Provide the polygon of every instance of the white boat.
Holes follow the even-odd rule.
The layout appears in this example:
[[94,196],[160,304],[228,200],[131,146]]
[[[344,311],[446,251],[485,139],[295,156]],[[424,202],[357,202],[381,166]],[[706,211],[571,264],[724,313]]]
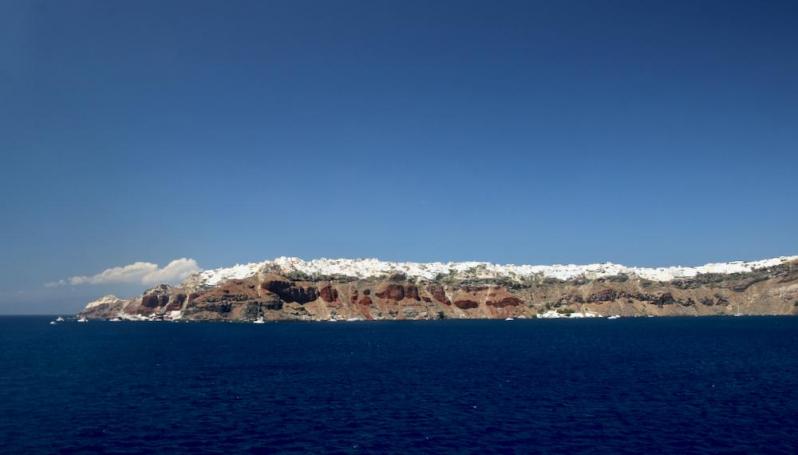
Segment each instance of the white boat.
[[109,320],[111,322],[119,322],[122,320],[118,317],[115,317]]
[[60,316],[56,318],[55,322],[64,322],[64,318]]
[[619,315],[612,315],[607,318],[608,320],[612,320],[619,319],[622,317]]
[[82,323],[88,322],[88,319],[86,317],[82,317],[78,319],[77,318],[77,322]]
[[735,313],[734,316],[736,317],[740,317],[745,315],[742,313]]
[[254,321],[252,322],[255,324],[264,324],[265,322],[264,318],[261,316]]
[[51,325],[55,325],[57,324],[56,321],[50,321],[49,324]]
[[512,317],[509,317],[505,318],[505,321],[512,321],[515,319]]

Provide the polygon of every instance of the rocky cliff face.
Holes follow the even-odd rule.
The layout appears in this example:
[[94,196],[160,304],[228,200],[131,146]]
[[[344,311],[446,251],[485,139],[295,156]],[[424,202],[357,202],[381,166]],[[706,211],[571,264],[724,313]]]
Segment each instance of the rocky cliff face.
[[433,277],[425,273],[408,274],[395,267],[384,273],[371,276],[361,273],[325,275],[279,265],[277,261],[238,267],[239,272],[200,274],[175,287],[163,285],[150,289],[138,298],[123,300],[110,295],[87,305],[80,315],[94,319],[168,320],[252,321],[261,318],[268,320],[365,320],[550,317],[606,316],[692,316],[746,314],[755,315],[798,315],[798,258],[783,258],[757,263],[751,267],[726,268],[724,273],[687,272],[663,281],[652,280],[629,269],[607,267],[600,273],[583,272],[559,278],[533,271],[527,274],[509,273],[505,275],[486,272],[483,263],[449,274],[438,273]]

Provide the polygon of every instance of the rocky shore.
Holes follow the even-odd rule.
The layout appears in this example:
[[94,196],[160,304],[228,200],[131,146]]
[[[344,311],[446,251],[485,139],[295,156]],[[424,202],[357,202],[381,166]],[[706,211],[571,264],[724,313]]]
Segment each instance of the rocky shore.
[[[484,264],[450,269],[450,273],[417,273],[405,267],[384,267],[369,277],[370,272],[324,275],[328,270],[285,266],[278,260],[205,272],[192,276],[179,286],[159,285],[132,299],[107,296],[88,304],[79,316],[91,319],[227,321],[284,320],[316,321],[337,320],[501,319],[508,318],[606,316],[669,316],[750,315],[798,315],[798,258],[790,257],[756,263],[739,271],[721,273],[681,272],[683,276],[661,281],[644,278],[647,273],[610,265],[557,278],[546,272],[515,273],[493,272]],[[722,270],[739,270],[740,267],[728,267]]]

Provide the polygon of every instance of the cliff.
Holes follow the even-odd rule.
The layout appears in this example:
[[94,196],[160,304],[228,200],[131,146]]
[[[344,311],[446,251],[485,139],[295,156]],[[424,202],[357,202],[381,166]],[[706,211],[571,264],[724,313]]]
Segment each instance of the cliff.
[[500,266],[482,263],[417,264],[411,263],[390,263],[372,260],[321,260],[308,262],[290,258],[208,271],[194,275],[179,286],[160,285],[131,300],[107,296],[88,304],[79,315],[91,319],[239,321],[266,320],[379,320],[409,319],[574,317],[618,315],[627,316],[692,316],[741,314],[760,315],[798,315],[798,257],[784,257],[759,262],[712,264],[695,268],[636,269],[610,264],[583,266]]

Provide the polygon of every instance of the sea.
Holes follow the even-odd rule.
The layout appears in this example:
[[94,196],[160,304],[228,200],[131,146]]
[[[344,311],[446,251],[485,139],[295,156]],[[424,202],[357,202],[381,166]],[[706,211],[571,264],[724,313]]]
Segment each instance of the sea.
[[50,326],[51,317],[1,317],[0,322],[0,453],[675,453],[798,453],[798,317],[736,317],[486,321],[479,320],[277,323],[66,322]]

